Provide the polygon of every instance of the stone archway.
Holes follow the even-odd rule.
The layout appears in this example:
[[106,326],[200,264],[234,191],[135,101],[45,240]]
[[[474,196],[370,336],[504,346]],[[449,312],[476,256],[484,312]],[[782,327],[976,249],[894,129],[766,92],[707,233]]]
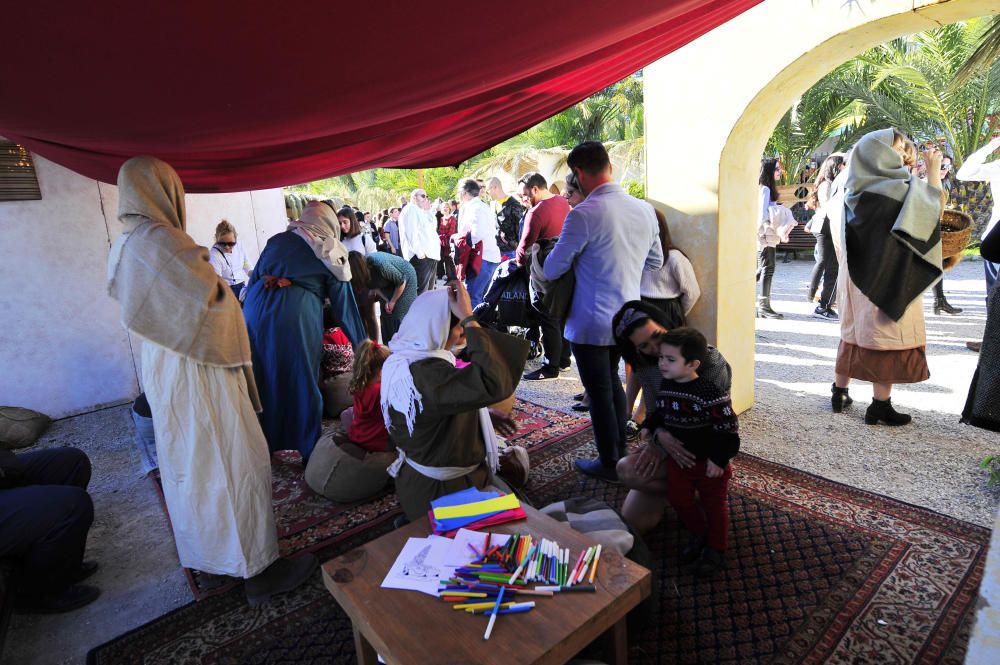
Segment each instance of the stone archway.
[[794,100],[830,70],[864,50],[897,37],[1000,11],[996,0],[768,0],[645,69],[647,196],[667,213],[672,235],[694,262],[704,296],[692,312],[691,321],[719,346],[733,367],[733,403],[739,412],[753,404],[754,360],[754,300],[755,224],[748,217],[756,205],[759,160],[771,131]]

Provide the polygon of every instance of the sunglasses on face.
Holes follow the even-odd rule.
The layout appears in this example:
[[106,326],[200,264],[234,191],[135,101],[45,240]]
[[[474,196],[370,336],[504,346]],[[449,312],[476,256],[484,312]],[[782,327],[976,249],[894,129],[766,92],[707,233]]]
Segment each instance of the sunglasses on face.
[[222,241],[216,243],[219,245],[225,247],[231,247],[235,246],[236,242],[220,242]]

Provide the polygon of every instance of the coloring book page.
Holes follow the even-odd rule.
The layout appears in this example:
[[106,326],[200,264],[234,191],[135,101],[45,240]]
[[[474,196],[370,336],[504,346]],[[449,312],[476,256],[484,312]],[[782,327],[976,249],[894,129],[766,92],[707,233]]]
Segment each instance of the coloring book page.
[[440,578],[448,569],[443,566],[443,561],[452,543],[451,539],[435,536],[424,538],[409,538],[381,584],[381,588],[389,588],[419,591],[437,597]]

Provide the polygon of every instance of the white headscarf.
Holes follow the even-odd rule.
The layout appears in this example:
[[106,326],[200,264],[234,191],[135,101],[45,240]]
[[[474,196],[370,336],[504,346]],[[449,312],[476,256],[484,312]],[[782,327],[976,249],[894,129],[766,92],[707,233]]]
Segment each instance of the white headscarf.
[[308,242],[315,254],[338,280],[347,282],[351,280],[351,272],[348,260],[348,251],[341,241],[341,228],[336,213],[330,205],[320,201],[311,201],[304,207],[299,220],[290,223],[288,228]]
[[[380,398],[386,427],[391,429],[390,408],[404,415],[409,432],[412,436],[416,415],[422,408],[422,396],[414,382],[410,367],[412,363],[429,358],[438,358],[455,366],[455,356],[446,347],[450,331],[451,314],[448,300],[449,289],[438,289],[425,292],[415,299],[397,332],[388,346],[392,353],[383,365]],[[499,442],[487,409],[481,408],[479,413],[490,470],[495,473],[497,468]]]

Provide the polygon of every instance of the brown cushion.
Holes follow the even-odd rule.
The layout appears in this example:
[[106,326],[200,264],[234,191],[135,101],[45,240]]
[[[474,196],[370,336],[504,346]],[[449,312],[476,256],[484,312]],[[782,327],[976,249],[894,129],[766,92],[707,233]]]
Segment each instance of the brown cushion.
[[52,421],[48,416],[25,408],[8,406],[0,406],[0,447],[7,449],[14,449],[33,445]]

